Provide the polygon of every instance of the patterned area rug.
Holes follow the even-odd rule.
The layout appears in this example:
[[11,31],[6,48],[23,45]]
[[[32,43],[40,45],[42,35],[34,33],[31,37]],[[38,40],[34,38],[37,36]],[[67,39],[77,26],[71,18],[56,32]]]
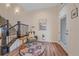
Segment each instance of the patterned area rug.
[[25,48],[20,50],[20,53],[18,53],[22,56],[29,56],[27,55],[36,56],[40,56],[44,53],[45,49],[45,45],[41,43],[36,42],[32,42],[32,43],[25,44]]

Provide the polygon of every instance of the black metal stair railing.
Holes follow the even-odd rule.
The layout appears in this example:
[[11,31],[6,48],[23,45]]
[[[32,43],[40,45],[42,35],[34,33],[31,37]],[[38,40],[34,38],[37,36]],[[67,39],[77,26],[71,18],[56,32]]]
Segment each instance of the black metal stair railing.
[[[3,52],[1,52],[3,56],[4,54],[9,52],[9,49],[16,40],[22,36],[22,37],[26,36],[26,32],[28,32],[28,25],[24,24],[23,24],[19,21],[16,22],[18,23],[13,26],[10,26],[8,19],[6,23],[6,24],[0,26],[2,29],[2,45],[1,50]],[[7,52],[6,53],[6,51],[7,51]]]
[[[20,21],[17,22],[17,24],[14,25],[15,25],[9,28],[8,30],[9,30],[9,33],[12,28],[15,28],[16,29],[15,33],[12,36],[14,35],[14,38],[12,38],[12,41],[11,38],[9,38],[11,41],[8,43],[8,45],[10,47],[18,38],[20,38],[20,37],[28,36],[26,35],[26,32],[28,32],[28,25],[20,23]],[[10,33],[8,34],[11,35]],[[24,31],[24,29],[26,30]],[[26,29],[25,28],[26,28]]]

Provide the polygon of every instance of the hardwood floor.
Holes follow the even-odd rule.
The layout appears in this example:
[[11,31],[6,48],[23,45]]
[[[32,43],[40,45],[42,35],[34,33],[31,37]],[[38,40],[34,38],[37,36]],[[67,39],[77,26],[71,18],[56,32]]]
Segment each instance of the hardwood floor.
[[47,47],[46,52],[47,50],[46,56],[67,56],[68,55],[64,49],[57,43],[48,43],[46,49]]
[[[53,42],[54,43],[42,42],[40,43],[44,44],[45,48],[44,52],[39,56],[68,56],[67,52],[57,43]],[[19,56],[19,48],[16,49],[8,54],[5,55],[14,56]],[[38,41],[37,43],[39,43]]]

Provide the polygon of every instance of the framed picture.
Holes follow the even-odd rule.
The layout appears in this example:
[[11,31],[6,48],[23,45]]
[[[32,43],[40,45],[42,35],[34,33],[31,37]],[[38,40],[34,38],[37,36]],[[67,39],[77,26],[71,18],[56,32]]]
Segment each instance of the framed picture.
[[72,10],[71,13],[71,17],[72,19],[77,17],[78,15],[78,8],[76,8]]
[[46,25],[41,23],[39,23],[39,30],[46,30]]
[[47,28],[47,19],[40,19],[39,24],[39,30],[46,30]]

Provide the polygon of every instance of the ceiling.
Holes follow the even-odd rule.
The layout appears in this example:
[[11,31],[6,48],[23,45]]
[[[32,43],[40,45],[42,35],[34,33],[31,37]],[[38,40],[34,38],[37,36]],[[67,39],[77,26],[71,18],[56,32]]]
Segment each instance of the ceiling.
[[29,11],[42,9],[44,8],[48,8],[54,6],[58,5],[56,4],[58,3],[20,3],[19,5],[23,7],[25,9]]

